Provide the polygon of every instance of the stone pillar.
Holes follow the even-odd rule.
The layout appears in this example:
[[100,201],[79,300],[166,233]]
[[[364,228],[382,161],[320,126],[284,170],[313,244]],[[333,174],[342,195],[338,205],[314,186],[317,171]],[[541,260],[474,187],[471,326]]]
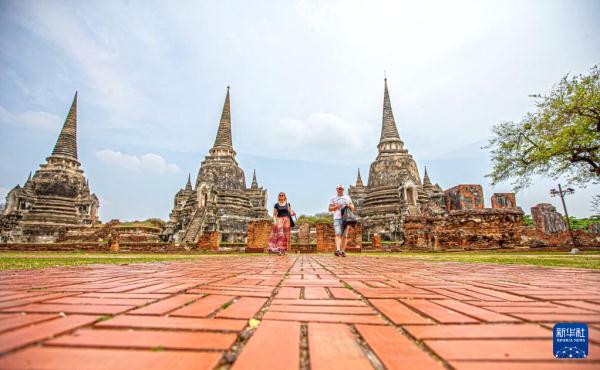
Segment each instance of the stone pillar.
[[336,250],[335,241],[335,233],[334,228],[332,223],[319,223],[316,225],[317,237],[317,252],[333,252]]
[[249,253],[263,253],[268,246],[269,237],[272,230],[273,224],[270,220],[256,220],[248,223],[247,233],[246,252]]
[[566,224],[561,214],[557,212],[555,207],[550,204],[542,203],[531,208],[532,219],[536,229],[546,234],[555,234],[563,232],[567,230]]
[[199,249],[218,250],[220,245],[221,239],[221,232],[217,231],[207,232],[200,236],[196,244]]
[[381,249],[381,236],[378,234],[376,233],[372,235],[372,248],[377,250]]

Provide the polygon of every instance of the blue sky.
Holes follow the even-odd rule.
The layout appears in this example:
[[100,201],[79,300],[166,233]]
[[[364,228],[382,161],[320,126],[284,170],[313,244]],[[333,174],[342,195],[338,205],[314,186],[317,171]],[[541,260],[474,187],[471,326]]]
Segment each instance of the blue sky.
[[[23,180],[49,156],[76,89],[79,93],[79,156],[93,191],[100,197],[100,218],[129,220],[153,217],[167,218],[175,192],[184,185],[190,171],[194,179],[214,139],[227,85],[231,85],[233,143],[249,184],[255,167],[260,185],[267,187],[271,201],[279,191],[285,191],[299,213],[322,212],[337,183],[353,184],[359,167],[365,182],[379,137],[385,70],[398,129],[407,149],[414,155],[421,172],[426,165],[433,181],[446,188],[462,183],[484,184],[487,206],[493,191],[510,191],[510,183],[492,187],[484,176],[491,168],[487,152],[481,149],[491,135],[490,126],[504,120],[517,120],[534,107],[529,94],[545,92],[566,73],[585,73],[600,60],[600,3],[596,1],[539,1],[256,1],[1,1],[0,9],[0,197]],[[517,202],[526,210],[540,202],[560,203],[548,194],[555,181],[538,178],[533,186],[517,194]],[[588,216],[590,196],[600,193],[600,186],[589,186],[567,199],[572,215]]]

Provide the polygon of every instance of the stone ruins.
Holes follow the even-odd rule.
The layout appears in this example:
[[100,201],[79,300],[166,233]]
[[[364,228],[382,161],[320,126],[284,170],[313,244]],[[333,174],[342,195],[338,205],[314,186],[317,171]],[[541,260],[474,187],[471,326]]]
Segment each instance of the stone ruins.
[[[142,222],[121,223],[116,219],[102,225],[97,219],[98,199],[91,191],[77,157],[77,93],[74,99],[51,156],[22,186],[18,185],[9,192],[0,222],[0,250],[74,250],[129,252],[178,252],[194,250],[264,252],[273,225],[267,207],[267,190],[259,185],[254,170],[251,185],[247,189],[244,171],[238,164],[232,142],[230,94],[228,87],[214,144],[202,162],[194,184],[189,174],[185,186],[175,194],[168,222],[152,219]],[[354,201],[359,223],[349,231],[348,251],[407,250],[460,250],[526,247],[559,248],[571,245],[572,239],[561,214],[550,204],[539,204],[531,208],[533,226],[523,225],[523,211],[518,207],[514,193],[496,193],[491,196],[491,208],[486,208],[481,184],[460,184],[445,190],[431,181],[426,166],[421,180],[417,165],[401,139],[394,118],[386,79],[384,85],[382,125],[377,157],[371,164],[366,186],[358,170],[356,184],[349,186],[349,194]],[[333,225],[329,221],[313,224],[301,224],[292,233],[290,251],[299,253],[330,252],[335,249]],[[573,235],[579,246],[600,247],[600,226],[587,231],[577,230]]]
[[251,187],[247,189],[244,171],[239,166],[236,160],[236,153],[232,144],[232,135],[229,86],[228,87],[220,121],[213,147],[209,151],[201,165],[195,184],[193,188],[189,177],[185,188],[177,192],[175,196],[173,209],[169,216],[169,220],[163,235],[167,240],[175,242],[193,243],[198,242],[202,235],[214,232],[220,233],[222,242],[245,242],[248,222],[254,219],[269,218],[266,208],[267,200],[267,190],[259,187],[254,173]]
[[77,142],[77,93],[76,93],[60,134],[52,153],[34,174],[29,176],[23,187],[17,185],[8,193],[6,205],[0,220],[0,236],[2,241],[15,242],[53,242],[70,227],[84,226],[88,227],[98,222],[97,212],[99,207],[98,197],[92,193],[78,161]]
[[355,186],[349,186],[349,194],[357,206],[357,212],[362,224],[364,236],[369,240],[373,234],[378,234],[385,240],[402,241],[404,232],[404,221],[407,216],[415,216],[429,214],[439,214],[444,212],[446,207],[443,189],[437,184],[433,185],[426,170],[422,183],[415,160],[404,147],[404,143],[400,138],[394,117],[388,90],[387,79],[384,79],[384,92],[381,137],[377,146],[378,154],[375,160],[371,163],[368,180],[368,185],[364,186],[359,172]]

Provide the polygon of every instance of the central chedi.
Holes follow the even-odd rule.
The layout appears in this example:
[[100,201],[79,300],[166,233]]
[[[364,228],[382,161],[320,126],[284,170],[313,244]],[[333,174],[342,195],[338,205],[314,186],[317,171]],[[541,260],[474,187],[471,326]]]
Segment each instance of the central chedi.
[[432,185],[426,171],[423,183],[421,181],[417,165],[411,154],[404,147],[404,143],[400,138],[392,110],[387,83],[385,78],[382,124],[380,140],[377,146],[378,154],[375,160],[371,163],[368,180],[368,185],[364,187],[359,171],[356,186],[350,186],[350,195],[357,206],[357,211],[362,223],[364,233],[368,239],[375,233],[379,234],[385,240],[400,241],[403,237],[403,224],[406,216],[418,215],[424,212],[434,212],[442,207],[443,199],[443,193],[439,185]]
[[221,233],[223,242],[244,242],[246,235],[248,222],[253,219],[269,218],[266,208],[267,200],[267,190],[259,187],[254,174],[251,188],[246,188],[246,181],[244,172],[236,160],[236,153],[232,144],[232,135],[229,86],[228,88],[219,125],[214,143],[208,154],[202,163],[193,189],[189,177],[185,188],[180,190],[175,196],[173,209],[170,215],[164,235],[171,241],[189,243],[195,243],[205,233],[217,231]]

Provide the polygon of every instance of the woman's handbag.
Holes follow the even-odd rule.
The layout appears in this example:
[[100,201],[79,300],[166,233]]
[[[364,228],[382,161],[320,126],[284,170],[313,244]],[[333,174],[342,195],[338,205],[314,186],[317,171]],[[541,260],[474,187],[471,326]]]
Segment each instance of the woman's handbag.
[[291,211],[289,203],[288,206],[288,215],[290,222],[290,227],[294,227],[295,225],[294,219],[293,218],[291,214]]
[[347,226],[351,225],[355,225],[357,223],[357,219],[351,208],[346,206],[342,210],[342,224],[344,225],[344,229]]

